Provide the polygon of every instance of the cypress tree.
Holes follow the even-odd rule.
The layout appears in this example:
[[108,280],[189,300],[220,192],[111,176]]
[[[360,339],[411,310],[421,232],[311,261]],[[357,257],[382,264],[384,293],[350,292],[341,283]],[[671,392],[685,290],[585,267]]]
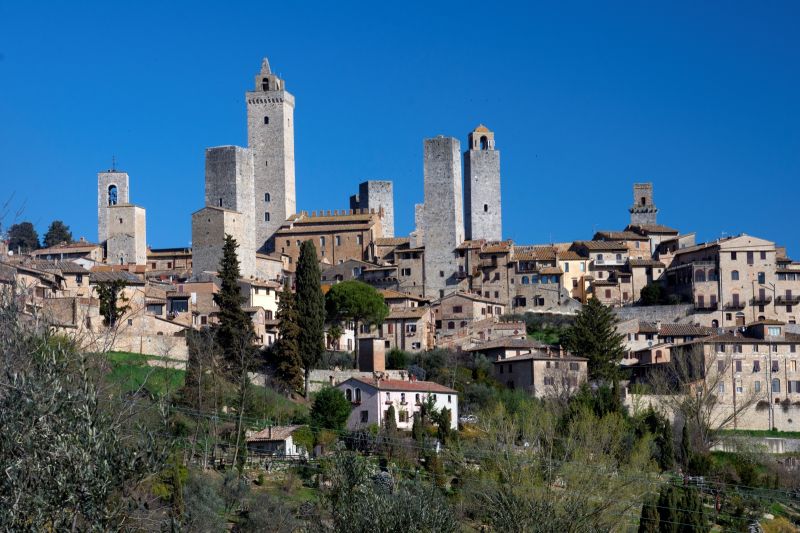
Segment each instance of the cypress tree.
[[221,281],[220,291],[214,295],[214,300],[219,308],[219,323],[216,329],[216,340],[222,351],[226,374],[231,381],[235,381],[249,364],[251,357],[243,357],[245,351],[250,351],[255,334],[251,319],[242,307],[245,301],[238,284],[240,277],[240,266],[236,250],[238,245],[235,239],[230,235],[226,235],[218,275]]
[[304,395],[308,398],[308,390],[310,373],[314,366],[320,359],[324,351],[325,300],[320,285],[321,275],[315,247],[312,241],[308,240],[302,243],[296,271],[296,304],[299,328],[298,347],[305,374]]
[[681,464],[685,472],[687,472],[691,457],[691,446],[689,437],[688,426],[688,422],[684,421],[681,435],[680,454],[680,458]]
[[698,488],[690,487],[684,487],[682,490],[683,494],[681,500],[681,517],[679,521],[681,522],[679,530],[682,533],[705,533],[710,530],[707,521],[705,517],[702,499]]
[[660,531],[659,516],[658,510],[656,506],[656,496],[648,496],[645,500],[642,508],[638,531],[640,533],[657,533]]
[[293,390],[299,391],[303,389],[304,382],[302,364],[299,351],[298,342],[300,331],[295,296],[287,283],[279,296],[277,316],[279,323],[279,338],[273,347],[274,364],[277,377],[284,383]]
[[680,489],[670,484],[668,484],[661,489],[658,501],[659,531],[663,533],[678,533],[680,530],[680,525],[682,521],[681,500]]
[[567,331],[565,337],[565,346],[576,355],[588,358],[588,370],[590,379],[598,380],[613,380],[617,375],[619,362],[622,358],[624,353],[624,335],[617,333],[616,328],[617,320],[612,310],[592,297],[577,315],[573,324]]

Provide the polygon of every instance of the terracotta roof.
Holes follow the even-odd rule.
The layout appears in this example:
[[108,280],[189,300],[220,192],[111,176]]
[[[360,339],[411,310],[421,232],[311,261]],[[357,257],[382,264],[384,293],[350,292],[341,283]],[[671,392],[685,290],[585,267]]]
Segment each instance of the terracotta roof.
[[287,218],[287,222],[292,223],[295,225],[314,224],[340,223],[361,222],[372,222],[380,217],[378,213],[358,213],[348,214],[312,216],[304,213],[294,214]]
[[241,283],[245,283],[255,287],[264,287],[278,289],[283,287],[279,282],[270,280],[256,279],[245,279],[243,278],[238,281]]
[[581,357],[568,355],[570,356],[559,357],[555,355],[549,355],[543,352],[538,351],[536,352],[510,357],[493,361],[493,364],[498,364],[529,360],[563,361],[570,361],[575,362],[588,361],[588,359]]
[[486,243],[481,249],[481,253],[507,253],[511,251],[513,247],[512,241],[503,241],[501,242],[494,242]]
[[747,326],[760,325],[785,325],[786,323],[778,320],[772,319],[764,319],[766,320],[761,320],[757,321],[747,324]]
[[397,246],[410,243],[410,238],[406,237],[399,237],[393,238],[384,237],[380,238],[376,238],[374,243],[378,246]]
[[577,251],[570,250],[563,251],[558,251],[558,260],[584,260],[589,258],[580,255]]
[[715,328],[699,326],[692,324],[673,323],[665,324],[662,323],[659,332],[658,332],[660,336],[682,337],[689,336],[707,336],[715,334],[717,331]]
[[516,246],[513,248],[514,252],[514,259],[523,261],[530,260],[536,260],[540,261],[549,260],[555,260],[556,256],[556,248],[552,246]]
[[650,333],[657,334],[659,331],[656,324],[649,322],[643,321],[639,321],[638,332],[641,333]]
[[99,244],[78,241],[70,244],[61,244],[33,251],[30,254],[35,256],[62,253],[80,253],[93,251],[99,247]]
[[647,233],[658,233],[679,234],[678,230],[669,227],[664,225],[658,224],[638,224],[634,225],[630,225],[625,229]]
[[63,274],[88,274],[91,272],[82,266],[71,261],[33,261],[24,264],[30,267],[49,272],[59,272]]
[[130,285],[144,285],[145,282],[135,275],[127,271],[102,271],[98,272],[92,272],[90,275],[90,282],[95,284],[104,282],[123,281]]
[[352,377],[346,381],[351,380],[361,382],[381,390],[408,392],[428,392],[439,393],[458,394],[457,391],[440,384],[429,381],[411,381],[384,379],[378,380],[371,378]]
[[575,245],[579,247],[583,247],[589,250],[596,250],[600,251],[609,250],[627,250],[627,245],[621,241],[603,241],[593,240],[591,241],[576,241]]
[[644,241],[649,240],[648,237],[632,231],[599,231],[594,234],[593,240],[629,240]]
[[654,267],[665,268],[665,264],[659,261],[651,259],[643,259],[629,258],[629,265],[632,267]]
[[466,298],[475,301],[479,302],[505,306],[505,303],[496,300],[492,300],[479,295],[465,292],[457,291],[435,301],[438,303],[450,298],[458,296]]
[[480,352],[483,350],[499,348],[510,348],[531,349],[531,350],[543,348],[547,346],[546,344],[541,342],[530,339],[520,339],[509,337],[504,337],[502,338],[494,339],[477,345],[466,350],[468,352]]
[[484,240],[466,240],[456,247],[457,250],[466,249],[472,249],[481,248],[486,241]]
[[192,252],[192,249],[187,247],[188,248],[163,248],[155,249],[149,248],[147,252],[147,257],[158,257],[187,256],[191,256]]
[[482,133],[489,132],[491,131],[482,124],[480,124],[472,131],[476,132],[480,132]]
[[251,435],[247,438],[247,442],[284,441],[290,437],[294,431],[295,431],[302,426],[297,425],[290,426],[274,426],[270,428],[269,427],[259,431]]
[[383,295],[384,299],[408,299],[416,301],[427,301],[427,299],[419,297],[413,295],[390,289],[379,289],[378,292]]
[[295,222],[293,226],[282,226],[276,233],[276,235],[296,234],[305,233],[317,233],[353,231],[364,231],[369,229],[374,225],[375,221],[370,221],[366,222],[359,222],[351,224],[331,224],[331,225],[311,223],[303,224]]

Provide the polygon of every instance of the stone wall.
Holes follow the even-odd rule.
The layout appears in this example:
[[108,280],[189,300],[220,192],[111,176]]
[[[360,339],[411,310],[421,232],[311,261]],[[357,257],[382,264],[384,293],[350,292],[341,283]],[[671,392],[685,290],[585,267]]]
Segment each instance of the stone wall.
[[[265,243],[296,209],[294,142],[294,120],[293,115],[295,103],[294,96],[285,90],[285,82],[271,72],[268,61],[264,58],[260,74],[256,76],[254,91],[246,92],[248,139],[248,147],[253,154],[254,184],[255,243],[257,249],[263,249]],[[269,213],[269,221],[265,219],[264,213]]]
[[237,239],[239,246],[237,250],[242,277],[256,276],[255,252],[255,219],[253,197],[254,192],[253,173],[253,154],[247,149],[235,146],[220,146],[206,149],[205,203],[209,207],[217,207],[241,213],[244,231],[241,236],[241,240]]
[[113,264],[132,264],[143,265],[147,263],[146,231],[146,213],[144,208],[129,204],[111,206],[107,208],[107,262]]
[[129,177],[127,173],[110,170],[106,172],[101,172],[97,173],[98,181],[97,201],[98,205],[98,243],[102,244],[108,240],[108,213],[107,209],[110,205],[109,190],[112,186],[116,186],[116,205],[129,203]]
[[350,197],[350,209],[355,210],[364,209],[369,210],[374,209],[375,213],[383,210],[382,223],[383,237],[394,238],[393,181],[385,181],[369,180],[359,184],[359,194]]
[[[491,144],[482,150],[480,144],[475,146],[477,141],[472,143],[472,148],[464,153],[464,171],[465,231],[467,239],[485,239],[489,241],[502,241],[502,229],[500,169],[500,152],[494,149],[493,139]],[[473,132],[470,139],[477,134]]]
[[678,322],[681,323],[694,323],[692,314],[694,310],[693,304],[680,304],[678,305],[642,306],[630,306],[614,308],[613,311],[621,321],[633,319],[649,322],[653,322],[660,321],[666,323]]
[[[367,379],[371,379],[375,376],[373,372],[362,372],[354,369],[340,370],[321,370],[312,370],[309,379],[309,391],[316,392],[327,386],[335,386],[353,377]],[[400,370],[386,370],[381,373],[388,379],[401,380],[407,377],[408,372]]]
[[[194,277],[203,272],[216,272],[221,260],[225,235],[230,234],[240,243],[244,238],[244,218],[241,213],[214,207],[206,207],[192,214],[192,272]],[[255,256],[253,256],[253,267],[255,262]]]
[[457,283],[455,276],[457,269],[455,249],[464,239],[462,188],[460,154],[460,142],[456,139],[440,136],[424,140],[424,207],[423,240],[425,247],[425,297],[436,298],[455,290]]

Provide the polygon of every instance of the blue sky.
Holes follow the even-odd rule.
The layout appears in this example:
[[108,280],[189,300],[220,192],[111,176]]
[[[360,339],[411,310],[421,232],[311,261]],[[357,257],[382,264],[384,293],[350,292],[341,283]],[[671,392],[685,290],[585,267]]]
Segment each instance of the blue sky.
[[440,134],[457,137],[465,148],[467,132],[482,122],[495,132],[501,160],[504,235],[524,244],[590,238],[594,229],[621,229],[627,222],[633,181],[654,181],[659,222],[697,233],[700,241],[743,232],[774,240],[800,255],[796,226],[800,209],[800,4],[788,2],[553,2],[539,5],[483,2],[248,3],[160,2],[1,2],[0,13],[0,198],[11,203],[3,225],[27,218],[43,233],[51,219],[64,219],[76,235],[96,239],[96,171],[110,167],[112,154],[132,179],[132,201],[147,208],[148,244],[158,247],[189,245],[191,213],[203,206],[204,147],[247,143],[244,98],[265,55],[296,98],[296,158],[298,210],[343,209],[360,181],[370,178],[394,180],[397,234],[407,234],[413,227],[413,204],[422,200],[422,140]]

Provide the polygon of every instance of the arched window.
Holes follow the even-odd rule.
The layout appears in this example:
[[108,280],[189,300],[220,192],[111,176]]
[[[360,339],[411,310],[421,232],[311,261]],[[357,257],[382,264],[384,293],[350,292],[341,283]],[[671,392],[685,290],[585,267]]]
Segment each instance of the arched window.
[[719,326],[719,322],[717,319],[713,319],[715,320],[712,320],[711,325],[712,328],[718,328]]
[[662,350],[657,350],[655,356],[656,361],[659,361],[662,357]]
[[618,254],[620,253],[616,254],[616,259],[617,261],[621,261],[622,259],[622,254]]
[[780,379],[776,378],[775,377],[772,381],[772,392],[775,393],[779,393],[781,392],[780,387]]
[[484,212],[488,212],[488,204],[484,204],[483,208]]
[[523,276],[521,281],[523,285],[524,284],[529,284],[529,280],[528,276]]
[[706,280],[705,271],[703,270],[697,270],[695,273],[695,281],[698,282],[705,282]]
[[345,392],[345,395],[348,402],[352,402],[352,390],[348,388]]
[[453,330],[451,329],[455,329],[455,323],[453,321],[449,321],[448,324],[448,329]]
[[467,322],[465,321],[461,321],[460,326],[462,328],[466,327],[467,326]]
[[708,271],[708,275],[707,277],[708,281],[717,281],[717,277],[716,270],[712,268]]
[[262,81],[262,91],[268,91],[269,89],[269,85],[268,78],[263,78]]
[[270,192],[269,194],[268,192],[264,194],[264,201],[266,202],[270,202],[271,200]]
[[739,271],[737,270],[733,270],[731,273],[731,280],[736,281],[740,280],[739,279]]
[[641,197],[640,202],[642,206],[645,206],[646,204],[646,197]]
[[355,393],[355,398],[356,402],[361,402],[361,390],[360,388],[356,388]]
[[118,201],[118,191],[117,186],[112,184],[108,188],[108,206],[117,205]]
[[480,149],[483,150],[487,150],[488,148],[488,140],[487,136],[481,136],[480,141]]
[[269,222],[270,220],[270,214],[269,212],[265,212],[264,214],[264,218],[265,222]]

